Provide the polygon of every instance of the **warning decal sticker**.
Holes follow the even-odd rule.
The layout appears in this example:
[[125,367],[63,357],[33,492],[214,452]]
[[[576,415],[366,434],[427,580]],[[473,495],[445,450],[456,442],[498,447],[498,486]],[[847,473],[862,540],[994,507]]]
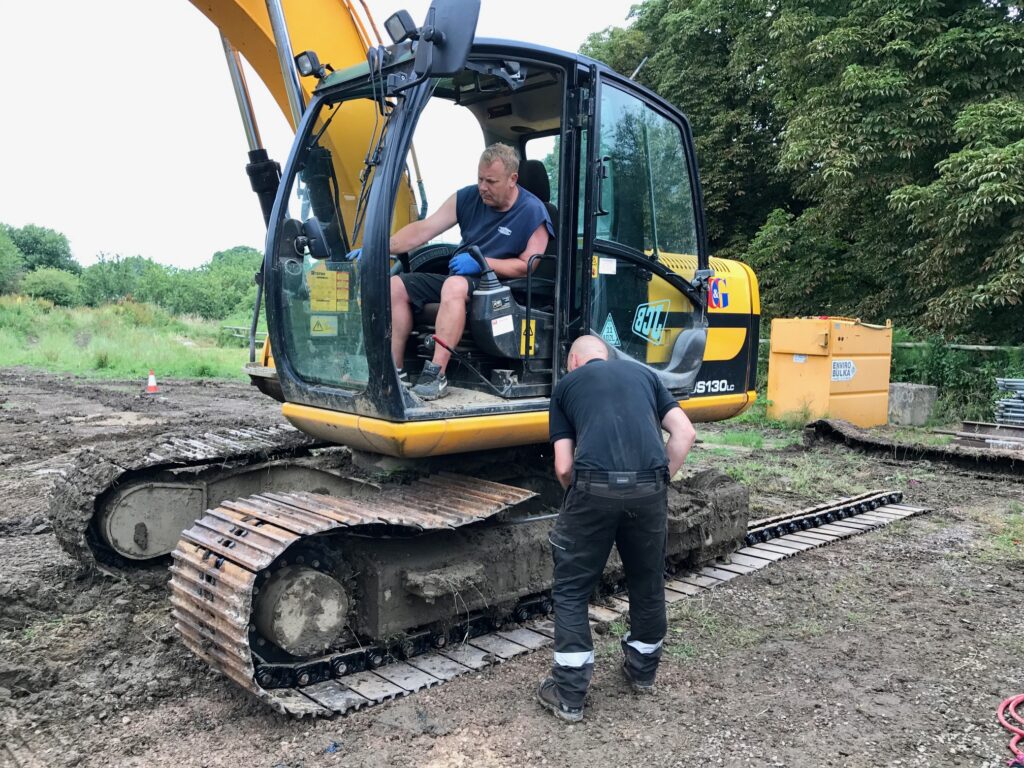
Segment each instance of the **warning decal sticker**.
[[617,348],[621,347],[621,343],[619,335],[613,319],[611,313],[609,313],[600,334],[603,339],[609,344]]
[[316,315],[310,316],[310,335],[316,337],[334,337],[338,336],[338,319],[336,316]]
[[512,333],[514,330],[514,321],[512,315],[508,315],[498,318],[491,319],[492,333],[494,337],[508,333]]
[[852,380],[856,374],[856,366],[853,360],[832,360],[832,373],[831,377],[832,381],[838,381],[840,382]]
[[348,272],[338,272],[321,269],[319,264],[308,276],[308,280],[310,292],[310,309],[315,312],[348,312],[350,307],[350,276]]

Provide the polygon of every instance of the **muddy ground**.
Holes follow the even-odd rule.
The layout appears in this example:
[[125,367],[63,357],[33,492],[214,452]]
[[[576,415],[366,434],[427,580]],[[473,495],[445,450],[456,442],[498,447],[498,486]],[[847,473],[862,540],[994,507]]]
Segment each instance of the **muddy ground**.
[[632,696],[618,675],[614,637],[599,638],[598,665],[585,722],[567,727],[540,710],[531,695],[550,658],[540,652],[370,710],[331,720],[299,721],[276,716],[189,655],[173,634],[164,585],[79,575],[48,529],[45,512],[50,484],[71,449],[151,441],[170,430],[279,422],[278,407],[246,384],[162,381],[159,396],[143,395],[144,382],[101,382],[9,369],[0,374],[0,766],[245,766],[253,768],[344,766],[1003,766],[1009,736],[996,724],[995,708],[1004,697],[1024,692],[1024,634],[1021,630],[1021,530],[1024,478],[864,456],[834,446],[803,447],[797,434],[742,428],[766,438],[737,439],[735,426],[698,426],[702,441],[687,466],[726,468],[750,485],[753,511],[772,514],[858,489],[903,489],[908,503],[935,508],[933,513],[787,560],[672,607],[667,652],[655,696]]

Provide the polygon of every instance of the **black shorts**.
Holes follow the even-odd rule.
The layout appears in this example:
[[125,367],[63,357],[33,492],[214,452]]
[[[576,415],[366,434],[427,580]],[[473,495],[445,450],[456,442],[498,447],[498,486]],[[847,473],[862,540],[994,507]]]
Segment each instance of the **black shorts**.
[[[400,278],[405,286],[411,304],[416,312],[421,312],[426,304],[439,303],[441,298],[441,291],[444,283],[451,275],[415,272],[417,273],[400,274]],[[469,282],[469,295],[471,296],[479,281],[479,276],[462,276]]]

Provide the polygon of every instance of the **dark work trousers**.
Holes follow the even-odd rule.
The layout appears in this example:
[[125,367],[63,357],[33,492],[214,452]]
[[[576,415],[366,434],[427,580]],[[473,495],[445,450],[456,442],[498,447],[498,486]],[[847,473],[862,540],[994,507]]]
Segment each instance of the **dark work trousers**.
[[664,588],[664,565],[667,531],[666,479],[658,478],[624,489],[610,489],[607,484],[575,479],[566,495],[556,523],[549,536],[554,560],[554,584],[552,592],[555,617],[554,660],[552,672],[561,701],[568,707],[581,707],[592,676],[594,657],[588,614],[589,599],[601,576],[614,543],[624,566],[630,604],[630,631],[623,640],[626,665],[633,679],[653,683],[666,627]]

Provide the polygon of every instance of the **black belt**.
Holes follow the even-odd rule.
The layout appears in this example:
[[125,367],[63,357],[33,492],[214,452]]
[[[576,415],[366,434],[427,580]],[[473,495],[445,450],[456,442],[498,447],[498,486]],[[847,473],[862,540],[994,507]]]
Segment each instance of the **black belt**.
[[659,481],[668,482],[668,473],[666,469],[661,468],[655,470],[625,471],[575,470],[574,475],[575,481],[586,484],[605,485],[610,488],[629,488],[642,483],[651,483]]

